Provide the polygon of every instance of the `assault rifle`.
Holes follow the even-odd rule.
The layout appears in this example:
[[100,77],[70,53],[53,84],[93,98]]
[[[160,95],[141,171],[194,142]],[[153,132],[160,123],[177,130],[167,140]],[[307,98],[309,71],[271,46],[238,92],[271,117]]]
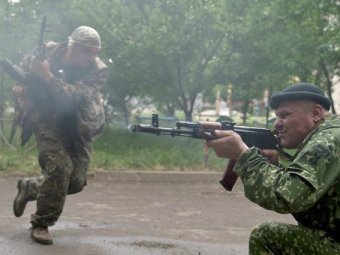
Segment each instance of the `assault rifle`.
[[[151,125],[141,124],[134,124],[129,128],[134,132],[140,132],[149,133],[157,135],[163,135],[189,137],[208,140],[215,139],[214,130],[230,130],[234,131],[240,135],[242,139],[248,147],[257,147],[261,149],[278,149],[279,143],[278,139],[270,129],[241,126],[236,126],[236,123],[227,121],[215,122],[202,121],[194,122],[180,121],[176,123],[176,127],[174,128],[159,127],[158,114],[153,114],[152,116]],[[219,182],[226,190],[231,191],[238,177],[233,169],[237,160],[229,160],[225,170]]]
[[[18,83],[26,85],[28,88],[27,93],[29,97],[31,97],[33,102],[39,102],[45,105],[49,105],[49,100],[45,98],[48,93],[46,82],[35,74],[26,71],[6,59],[0,60],[0,65],[5,72],[14,80]],[[47,19],[45,15],[42,20],[38,37],[37,45],[32,54],[41,61],[45,59],[45,49],[44,36],[46,29]],[[32,129],[23,127],[22,137],[22,145],[28,141],[32,134]]]

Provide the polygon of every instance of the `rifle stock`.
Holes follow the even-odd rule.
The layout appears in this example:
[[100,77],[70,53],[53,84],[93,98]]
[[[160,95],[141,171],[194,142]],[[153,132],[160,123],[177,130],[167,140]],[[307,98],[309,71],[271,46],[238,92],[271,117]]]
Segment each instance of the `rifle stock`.
[[[261,149],[278,149],[278,140],[271,130],[263,128],[236,126],[234,122],[202,122],[204,121],[194,122],[180,121],[176,123],[176,128],[169,128],[159,127],[158,118],[158,114],[153,114],[151,125],[137,124],[131,126],[130,129],[134,132],[141,132],[159,135],[180,136],[209,140],[217,138],[214,135],[214,130],[232,130],[240,135],[245,144],[249,147],[257,147]],[[226,190],[231,191],[238,177],[236,173],[233,170],[237,160],[229,160],[225,170],[220,180],[220,183]]]

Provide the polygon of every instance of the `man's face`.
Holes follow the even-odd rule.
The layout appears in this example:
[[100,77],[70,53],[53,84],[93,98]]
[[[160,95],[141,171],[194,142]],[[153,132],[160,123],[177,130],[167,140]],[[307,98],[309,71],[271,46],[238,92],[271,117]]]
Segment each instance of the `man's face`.
[[89,46],[85,46],[80,44],[75,43],[70,50],[70,58],[69,58],[73,65],[80,68],[85,68],[91,65],[95,60],[100,50],[101,49],[94,48]]
[[315,119],[313,115],[313,107],[314,103],[306,101],[289,101],[281,104],[279,106],[275,111],[276,116],[276,120],[274,124],[275,129],[279,132],[280,141],[283,148],[293,149],[298,147],[309,133],[315,124]]

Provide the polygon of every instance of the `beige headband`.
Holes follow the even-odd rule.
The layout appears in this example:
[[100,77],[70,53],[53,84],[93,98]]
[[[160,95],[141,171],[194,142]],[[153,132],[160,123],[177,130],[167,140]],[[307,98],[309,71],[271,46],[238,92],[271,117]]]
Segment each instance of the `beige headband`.
[[94,29],[90,27],[86,26],[81,26],[77,28],[73,31],[73,32],[69,38],[69,42],[74,43],[75,43],[87,46],[92,47],[99,49],[101,49],[101,40],[99,35],[97,31]]

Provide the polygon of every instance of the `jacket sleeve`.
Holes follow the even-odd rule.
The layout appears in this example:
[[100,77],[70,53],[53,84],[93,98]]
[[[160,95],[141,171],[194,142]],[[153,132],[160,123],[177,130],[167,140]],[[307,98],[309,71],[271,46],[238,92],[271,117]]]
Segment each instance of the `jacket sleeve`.
[[76,103],[81,103],[85,99],[90,99],[93,95],[101,90],[105,84],[107,77],[107,69],[101,69],[91,73],[86,76],[91,76],[91,79],[83,79],[75,84],[70,84],[66,82],[63,78],[57,76],[52,79],[49,84],[50,89],[54,95],[67,100],[75,100]]
[[315,134],[303,146],[293,161],[286,167],[272,165],[262,156],[260,150],[256,148],[252,148],[242,155],[235,168],[235,172],[240,176],[244,186],[245,196],[252,201],[267,209],[275,211],[279,213],[291,213],[303,211],[309,208],[329,190],[331,186],[335,183],[339,173],[338,167],[334,167],[339,160],[338,143],[331,131],[325,130]]

